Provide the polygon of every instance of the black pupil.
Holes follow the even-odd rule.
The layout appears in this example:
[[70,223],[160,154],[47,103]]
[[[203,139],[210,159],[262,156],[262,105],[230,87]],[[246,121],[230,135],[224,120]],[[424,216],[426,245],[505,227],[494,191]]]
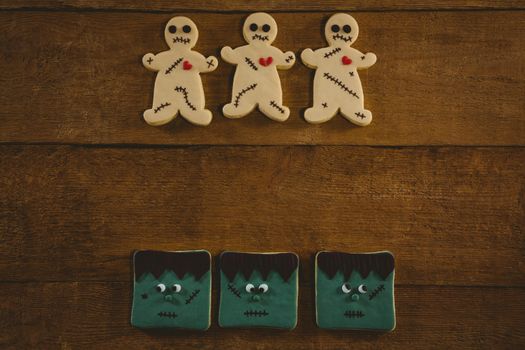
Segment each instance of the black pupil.
[[158,286],[156,287],[157,291],[161,292],[162,290],[160,286]]
[[250,25],[250,30],[252,31],[256,31],[258,28],[257,24],[253,23]]
[[183,25],[183,30],[186,34],[187,33],[191,32],[191,27],[189,25],[185,25],[184,27]]
[[259,287],[259,292],[263,292],[264,290],[264,288],[263,287]]
[[264,32],[266,32],[270,31],[270,25],[266,24],[265,23],[262,28]]
[[251,290],[249,291],[254,292],[255,291],[255,287],[253,287],[249,289]]
[[365,291],[367,291],[367,287],[366,286],[362,286],[362,290]]
[[175,287],[174,285],[172,288],[173,291],[176,291],[177,289],[176,285]]
[[348,284],[345,284],[345,286],[349,291],[351,288],[352,287]]
[[339,32],[340,28],[338,25],[332,25],[332,26],[331,28],[334,33],[335,33]]
[[352,28],[348,25],[344,25],[346,26],[343,26],[343,29],[345,33],[350,33],[351,29]]
[[170,33],[176,33],[177,28],[175,27],[177,26],[171,25],[168,29]]

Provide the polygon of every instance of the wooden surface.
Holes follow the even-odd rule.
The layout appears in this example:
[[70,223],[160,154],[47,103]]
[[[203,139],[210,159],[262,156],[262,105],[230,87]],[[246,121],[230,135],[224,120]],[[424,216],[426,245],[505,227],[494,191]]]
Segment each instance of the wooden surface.
[[[480,0],[392,1],[194,1],[188,4],[170,1],[6,1],[0,3],[0,316],[0,349],[148,348],[259,349],[428,348],[518,349],[525,346],[525,119],[525,2]],[[303,48],[323,46],[322,24],[334,10],[351,10],[362,29],[355,48],[378,53],[379,63],[362,74],[367,106],[375,113],[370,127],[356,128],[340,117],[320,126],[308,125],[301,114],[311,102],[312,71],[300,64],[281,74],[285,101],[293,111],[287,123],[277,124],[256,113],[240,120],[227,120],[219,112],[227,101],[234,68],[221,60],[218,71],[203,76],[208,107],[215,113],[209,128],[194,127],[181,119],[158,129],[144,124],[140,114],[151,104],[154,75],[139,64],[143,53],[163,51],[162,26],[176,11],[195,20],[201,32],[197,51],[218,55],[220,45],[241,45],[240,25],[252,10],[271,10],[280,26],[276,46],[299,53]],[[130,327],[131,289],[130,253],[140,249],[209,249],[215,257],[223,250],[292,250],[301,256],[299,322],[294,332],[219,329],[217,325],[217,292],[213,294],[212,327],[208,332],[144,332]],[[323,248],[356,251],[392,250],[396,257],[397,330],[385,335],[366,332],[327,332],[314,326],[312,255]]]

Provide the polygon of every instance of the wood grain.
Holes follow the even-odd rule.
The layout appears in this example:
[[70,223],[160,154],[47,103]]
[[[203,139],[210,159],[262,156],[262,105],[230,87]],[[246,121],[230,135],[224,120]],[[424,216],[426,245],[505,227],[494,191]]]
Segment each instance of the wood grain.
[[0,274],[2,281],[74,281],[78,280],[125,281],[130,271],[130,254],[135,249],[208,249],[215,255],[224,250],[258,251],[294,251],[300,255],[305,267],[316,250],[371,251],[390,249],[397,257],[398,282],[404,284],[525,286],[524,239],[525,148],[422,148],[314,147],[228,147],[174,148],[101,148],[61,146],[2,146],[0,150],[0,186],[5,189],[0,194],[1,207]]
[[0,291],[0,310],[4,316],[2,324],[3,331],[0,337],[0,347],[13,349],[28,348],[167,348],[232,349],[245,348],[270,349],[299,349],[336,348],[369,349],[372,343],[375,348],[463,348],[487,349],[506,348],[521,348],[525,342],[525,331],[519,325],[525,324],[525,293],[524,289],[492,288],[409,286],[396,287],[397,328],[391,334],[378,334],[370,332],[330,331],[318,329],[315,325],[313,292],[311,288],[300,286],[299,318],[298,327],[292,331],[220,329],[217,325],[216,293],[213,299],[212,327],[206,332],[170,331],[145,332],[132,328],[129,323],[131,304],[131,282],[107,283],[16,283],[2,284]]
[[[366,94],[366,105],[374,112],[374,122],[367,128],[354,127],[340,116],[322,125],[312,126],[302,119],[303,110],[310,105],[313,71],[300,64],[281,74],[286,103],[291,107],[292,115],[284,125],[271,121],[257,112],[240,120],[230,120],[221,116],[222,105],[229,101],[233,66],[221,62],[216,72],[203,75],[208,106],[215,114],[214,122],[207,128],[193,126],[179,118],[168,126],[157,128],[146,125],[141,116],[143,110],[150,107],[154,75],[141,66],[140,59],[144,53],[166,50],[162,35],[164,23],[172,16],[167,14],[75,12],[0,12],[0,65],[4,68],[0,80],[0,143],[168,144],[246,144],[261,145],[286,144],[416,145],[524,145],[525,125],[525,11],[446,11],[442,12],[383,12],[354,14],[362,29],[356,48],[377,53],[380,62],[361,74]],[[281,28],[275,46],[298,53],[305,47],[325,46],[320,27],[329,14],[303,13],[297,21],[297,13],[276,13],[275,17]],[[197,50],[207,55],[219,53],[219,47],[224,44],[235,46],[243,44],[240,27],[245,14],[186,13],[200,26],[201,35]]]
[[249,1],[237,0],[224,1],[216,0],[194,0],[190,1],[164,0],[151,0],[146,2],[129,0],[111,0],[107,1],[101,0],[63,0],[59,2],[48,0],[4,0],[0,5],[0,9],[47,9],[78,10],[86,9],[91,10],[128,10],[177,12],[182,10],[189,11],[229,12],[234,11],[332,11],[338,10],[343,11],[365,10],[369,11],[400,10],[426,10],[473,9],[479,10],[486,9],[525,9],[525,2],[521,0],[419,0],[415,1],[405,0],[388,1],[382,0],[358,0],[350,2],[343,0],[308,1],[300,0],[253,0]]

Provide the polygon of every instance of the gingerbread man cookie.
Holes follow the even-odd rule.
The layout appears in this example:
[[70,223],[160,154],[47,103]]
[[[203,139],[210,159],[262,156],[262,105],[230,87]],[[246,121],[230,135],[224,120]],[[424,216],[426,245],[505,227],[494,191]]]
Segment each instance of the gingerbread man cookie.
[[284,121],[289,117],[290,109],[282,104],[282,89],[277,69],[290,69],[295,62],[295,56],[293,52],[284,53],[279,49],[270,45],[275,39],[278,31],[276,22],[271,16],[265,13],[254,13],[249,16],[244,23],[243,30],[243,36],[248,44],[234,49],[228,46],[221,49],[221,57],[226,61],[237,66],[234,77],[231,102],[223,107],[223,114],[230,118],[239,118],[248,114],[258,106],[259,110],[269,118],[276,121]]
[[367,68],[375,64],[377,57],[373,52],[364,54],[350,46],[357,40],[359,30],[358,25],[354,18],[347,14],[339,13],[330,17],[325,27],[325,36],[329,46],[315,50],[309,48],[302,51],[301,58],[304,64],[310,68],[316,69],[313,92],[314,106],[305,110],[305,118],[308,122],[316,124],[328,121],[340,111],[342,115],[352,123],[362,126],[368,125],[372,119],[371,111],[364,109],[364,97],[361,82],[358,75],[357,70]]
[[205,98],[201,79],[199,73],[211,72],[217,68],[218,62],[214,56],[205,57],[196,51],[191,50],[196,44],[198,37],[198,31],[194,22],[186,17],[173,17],[165,27],[165,39],[170,49],[157,54],[149,53],[143,56],[142,62],[147,69],[158,72],[155,83],[153,103],[152,108],[145,111],[143,117],[148,124],[156,126],[166,124],[175,118],[179,112],[185,119],[194,124],[204,126],[210,124],[212,117],[211,111],[205,109]]

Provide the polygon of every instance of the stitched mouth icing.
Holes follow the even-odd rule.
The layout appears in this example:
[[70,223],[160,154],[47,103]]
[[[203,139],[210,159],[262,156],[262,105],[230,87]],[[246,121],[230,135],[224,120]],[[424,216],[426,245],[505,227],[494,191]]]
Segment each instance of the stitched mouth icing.
[[179,43],[188,44],[190,43],[190,39],[189,38],[185,38],[177,36],[172,39],[173,41],[173,43]]
[[334,36],[333,34],[333,39],[336,40],[340,39],[341,40],[345,41],[346,42],[350,42],[352,41],[352,37],[351,36],[347,37],[344,36],[340,34],[335,34]]
[[158,315],[159,317],[164,318],[176,318],[178,315],[176,313],[172,312],[159,312]]
[[264,317],[269,315],[269,313],[265,310],[248,310],[244,312],[244,315],[247,317]]
[[345,310],[344,316],[348,318],[361,318],[365,316],[365,315],[362,311],[348,310],[346,312]]
[[268,36],[263,36],[258,34],[254,34],[252,37],[252,40],[256,40],[255,39],[265,42],[263,41],[267,41],[269,40]]

